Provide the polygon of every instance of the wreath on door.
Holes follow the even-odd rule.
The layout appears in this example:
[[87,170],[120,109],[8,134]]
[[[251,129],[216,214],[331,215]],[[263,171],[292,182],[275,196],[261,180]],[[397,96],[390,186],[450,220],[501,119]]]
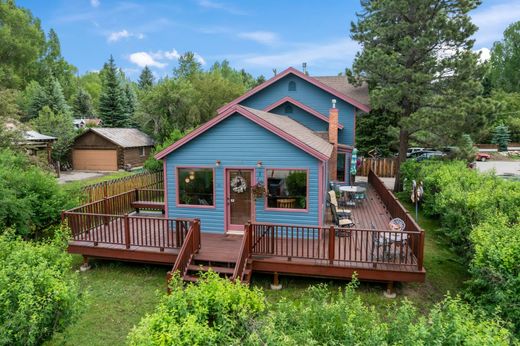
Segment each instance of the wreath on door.
[[244,177],[237,175],[231,181],[231,187],[234,193],[242,193],[246,191],[247,189],[247,183]]

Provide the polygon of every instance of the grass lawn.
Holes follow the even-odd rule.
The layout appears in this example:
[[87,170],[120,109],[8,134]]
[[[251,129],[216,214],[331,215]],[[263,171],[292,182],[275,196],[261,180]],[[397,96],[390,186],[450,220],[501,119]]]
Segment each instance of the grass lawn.
[[[87,293],[86,307],[78,321],[64,332],[57,335],[46,345],[121,345],[125,343],[126,336],[133,326],[147,313],[152,312],[160,297],[165,291],[165,275],[168,267],[98,260],[100,261],[91,261],[92,269],[81,274],[81,283]],[[436,220],[429,219],[420,214],[419,222],[426,232],[424,265],[427,271],[426,283],[404,283],[396,287],[398,300],[406,298],[414,302],[422,311],[426,311],[434,303],[440,300],[448,291],[455,295],[462,287],[464,282],[468,276],[464,267],[435,232],[438,227]],[[252,286],[263,288],[268,300],[275,301],[283,297],[297,300],[310,284],[327,283],[332,291],[345,285],[346,281],[323,280],[281,276],[280,280],[283,286],[281,291],[268,290],[273,276],[254,274]],[[362,282],[358,291],[366,302],[381,309],[395,301],[383,297],[384,284]],[[76,256],[74,269],[77,270],[81,264],[81,257]]]

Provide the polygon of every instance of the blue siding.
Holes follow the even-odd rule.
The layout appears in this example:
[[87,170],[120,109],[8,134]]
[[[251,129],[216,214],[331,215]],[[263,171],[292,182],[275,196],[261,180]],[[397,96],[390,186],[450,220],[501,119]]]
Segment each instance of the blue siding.
[[[314,109],[327,117],[331,105],[331,101],[334,97],[337,101],[336,107],[339,109],[339,122],[344,125],[344,129],[339,131],[339,142],[343,144],[354,145],[355,107],[302,79],[296,76],[289,74],[273,84],[249,97],[241,102],[242,105],[257,109],[263,109],[284,97],[289,96]],[[288,91],[288,85],[290,81],[296,82],[296,91]]]
[[[309,186],[308,201],[309,207],[307,212],[291,212],[269,211],[264,210],[264,199],[257,199],[256,204],[256,221],[278,223],[319,225],[318,204],[318,172],[319,160],[308,154],[274,134],[266,130],[239,114],[231,116],[170,154],[166,157],[168,208],[169,217],[180,217],[201,218],[202,231],[222,233],[225,227],[224,210],[225,167],[249,167],[254,168],[257,181],[264,181],[264,168],[296,168],[309,169]],[[209,209],[199,208],[176,208],[176,176],[175,172],[177,166],[207,166],[214,167],[215,171],[216,208]],[[221,166],[215,167],[215,160],[221,160]],[[258,161],[262,161],[262,168],[256,167]]]
[[[290,102],[285,102],[285,103],[271,110],[270,112],[281,115],[287,116],[304,125],[314,131],[323,131],[328,132],[328,123],[322,120],[302,109],[296,106],[289,103]],[[291,105],[293,112],[291,113],[286,113],[285,109],[287,105]]]

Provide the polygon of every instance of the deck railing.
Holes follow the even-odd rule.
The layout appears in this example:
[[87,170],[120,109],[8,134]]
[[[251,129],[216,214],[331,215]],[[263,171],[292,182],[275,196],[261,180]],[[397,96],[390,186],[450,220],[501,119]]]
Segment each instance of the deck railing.
[[243,278],[247,263],[251,256],[252,246],[252,225],[253,224],[249,223],[244,226],[244,234],[241,246],[237,260],[235,265],[235,269],[233,275],[231,279],[232,281],[236,281],[238,279],[242,280]]
[[417,232],[420,234],[418,242],[414,243],[411,249],[417,260],[417,265],[419,270],[423,268],[424,250],[424,232],[416,222],[411,215],[400,202],[395,195],[388,190],[380,178],[372,171],[370,171],[368,177],[368,181],[376,191],[378,194],[390,215],[395,218],[400,218],[405,222],[407,231]]
[[128,249],[133,246],[138,246],[159,248],[161,252],[166,248],[180,248],[183,244],[189,229],[194,221],[190,219],[176,219],[141,216],[117,215],[94,213],[64,212],[64,214],[72,233],[72,240],[78,241],[91,242],[96,246],[101,243],[106,244],[123,245]]
[[200,221],[199,219],[195,219],[193,223],[191,224],[188,232],[186,236],[183,244],[179,252],[173,267],[171,271],[167,273],[167,282],[169,282],[172,276],[175,272],[179,272],[181,276],[185,273],[187,267],[193,255],[198,252],[201,246]]
[[332,264],[370,263],[374,268],[381,264],[387,264],[409,266],[418,266],[418,259],[411,249],[418,248],[421,241],[421,232],[413,231],[402,231],[370,230],[329,227],[301,226],[261,223],[251,223],[251,253],[255,255],[284,258],[290,260],[294,258],[312,260]]

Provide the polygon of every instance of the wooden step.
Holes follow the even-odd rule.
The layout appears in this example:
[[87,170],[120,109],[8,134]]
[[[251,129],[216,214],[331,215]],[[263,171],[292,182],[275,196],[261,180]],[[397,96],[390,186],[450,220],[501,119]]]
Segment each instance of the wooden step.
[[217,266],[212,266],[196,265],[192,264],[188,266],[188,271],[193,271],[198,272],[203,271],[201,272],[206,272],[210,269],[217,273],[222,274],[228,274],[232,275],[234,272],[234,268],[230,268]]

